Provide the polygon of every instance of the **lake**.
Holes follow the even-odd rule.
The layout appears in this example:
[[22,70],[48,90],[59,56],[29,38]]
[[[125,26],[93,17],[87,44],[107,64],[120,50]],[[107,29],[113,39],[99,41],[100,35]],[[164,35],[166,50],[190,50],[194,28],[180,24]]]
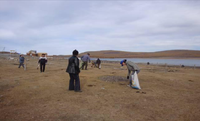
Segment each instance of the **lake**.
[[[195,66],[193,65],[200,67],[200,60],[196,59],[163,59],[147,58],[127,58],[127,61],[132,61],[136,63],[145,63],[149,62],[151,64],[156,64],[163,65],[161,64],[165,65],[163,64],[172,65],[178,65],[191,66]],[[103,60],[106,61],[120,61],[124,59],[122,58],[100,58],[103,62]],[[91,60],[96,60],[96,58],[91,58]]]

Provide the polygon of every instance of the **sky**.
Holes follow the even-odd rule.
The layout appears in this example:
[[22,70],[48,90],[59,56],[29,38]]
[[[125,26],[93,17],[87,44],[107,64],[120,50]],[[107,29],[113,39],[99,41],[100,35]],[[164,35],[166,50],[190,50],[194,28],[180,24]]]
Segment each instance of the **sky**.
[[30,50],[37,50],[37,52],[45,52],[49,55],[70,55],[75,48],[81,53],[86,51],[115,50],[135,52],[153,52],[157,51],[182,49],[191,50],[200,50],[200,0],[0,0],[0,51],[4,50],[5,51],[15,50],[19,53],[26,53]]

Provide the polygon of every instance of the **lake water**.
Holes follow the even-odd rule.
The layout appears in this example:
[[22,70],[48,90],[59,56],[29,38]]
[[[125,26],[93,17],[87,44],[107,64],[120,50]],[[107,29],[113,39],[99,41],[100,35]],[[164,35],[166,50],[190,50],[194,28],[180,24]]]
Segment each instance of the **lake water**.
[[[149,62],[151,64],[158,64],[163,65],[161,64],[165,65],[163,64],[172,65],[178,65],[191,66],[195,66],[193,65],[200,67],[200,60],[196,59],[162,59],[146,58],[128,58],[127,61],[132,61],[136,63],[145,63]],[[120,61],[124,59],[120,58],[100,58],[101,60],[110,61]],[[92,58],[91,60],[96,60],[96,58]]]

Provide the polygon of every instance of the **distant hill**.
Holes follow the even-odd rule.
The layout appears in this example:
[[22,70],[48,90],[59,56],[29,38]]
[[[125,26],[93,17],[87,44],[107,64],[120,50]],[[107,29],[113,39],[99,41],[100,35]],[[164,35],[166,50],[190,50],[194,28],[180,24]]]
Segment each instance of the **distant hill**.
[[78,56],[81,56],[85,54],[90,53],[90,56],[93,58],[200,58],[200,51],[194,50],[169,50],[165,51],[151,52],[131,52],[121,51],[109,50],[105,50],[103,51],[90,51],[78,54],[80,55]]
[[4,51],[0,51],[0,54],[10,54],[10,52]]

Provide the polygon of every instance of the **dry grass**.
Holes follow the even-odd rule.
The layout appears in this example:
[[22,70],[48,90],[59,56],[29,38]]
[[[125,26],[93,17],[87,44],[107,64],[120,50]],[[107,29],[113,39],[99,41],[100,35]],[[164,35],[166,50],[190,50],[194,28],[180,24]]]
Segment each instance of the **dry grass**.
[[[138,76],[140,81],[141,90],[132,89],[126,86],[129,83],[122,77],[126,77],[127,72],[126,68],[122,68],[119,64],[113,63],[102,63],[102,69],[88,67],[90,69],[81,71],[80,76],[81,84],[81,88],[83,92],[79,93],[72,91],[68,91],[69,77],[65,70],[67,66],[67,60],[49,60],[45,73],[40,73],[37,69],[37,60],[30,59],[27,63],[27,69],[25,72],[22,68],[18,69],[15,61],[8,61],[0,59],[0,120],[3,121],[78,121],[155,121],[198,121],[200,117],[200,107],[199,103],[200,99],[200,87],[199,89],[200,81],[200,69],[184,68],[171,67],[167,68],[159,66],[148,65],[138,65],[141,67],[141,71]],[[123,81],[117,81],[121,79]]]

